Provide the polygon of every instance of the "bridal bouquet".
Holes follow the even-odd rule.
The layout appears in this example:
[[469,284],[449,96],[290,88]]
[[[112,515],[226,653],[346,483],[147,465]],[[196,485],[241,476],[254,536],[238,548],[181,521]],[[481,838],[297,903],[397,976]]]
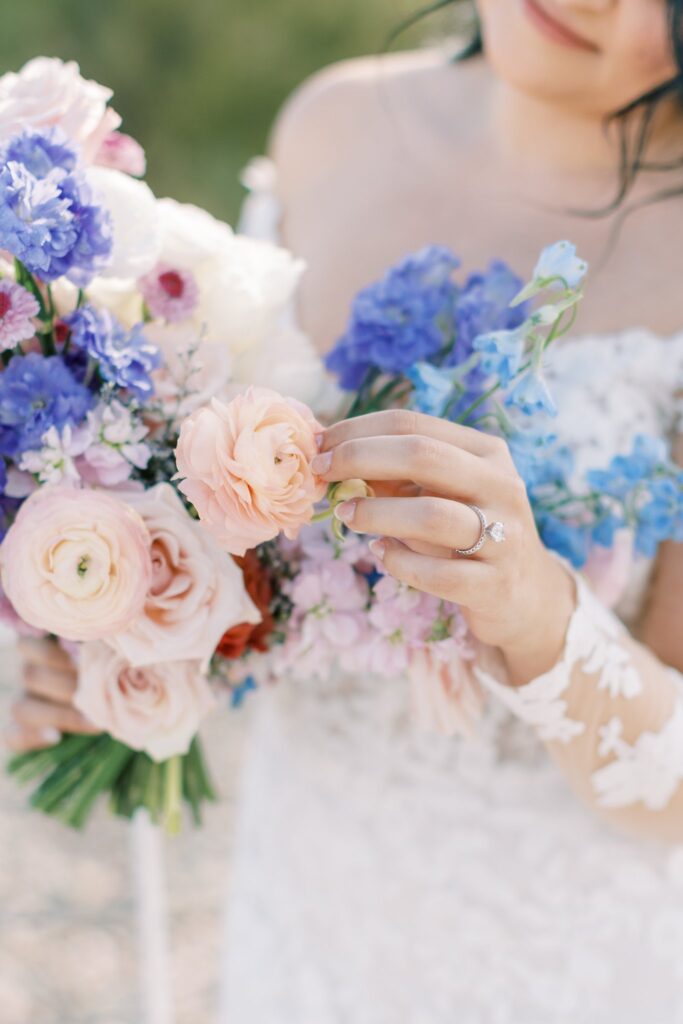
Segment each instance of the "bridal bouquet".
[[[324,677],[335,667],[357,674],[408,675],[418,722],[450,734],[471,728],[484,702],[471,669],[478,650],[457,607],[384,577],[364,538],[348,535],[333,510],[346,499],[373,493],[367,481],[340,481],[328,489],[311,471],[331,386],[309,341],[285,321],[303,266],[283,249],[237,236],[202,210],[155,197],[143,181],[144,155],[138,144],[120,132],[108,90],[81,78],[75,65],[41,58],[0,79],[0,552],[3,609],[19,633],[56,637],[78,665],[76,705],[101,733],[66,737],[51,748],[13,758],[10,768],[20,780],[37,781],[33,805],[79,827],[103,794],[115,812],[129,817],[140,807],[176,831],[184,799],[198,820],[203,801],[213,798],[197,735],[201,721],[226,689],[237,707],[250,690],[292,673]],[[577,482],[570,455],[550,428],[555,407],[542,372],[547,349],[573,324],[586,267],[567,242],[546,249],[526,286],[500,261],[459,283],[454,254],[438,246],[411,255],[356,297],[346,332],[326,362],[347,397],[347,416],[401,405],[505,436],[527,486],[543,539],[578,566],[629,530],[637,549],[650,555],[667,536],[683,539],[683,477],[659,442],[643,438],[603,470]]]
[[[322,379],[322,368],[305,337],[279,323],[304,267],[283,249],[240,237],[200,209],[155,197],[142,179],[146,163],[140,145],[119,131],[120,119],[109,105],[110,91],[81,77],[76,65],[41,57],[0,79],[0,598],[3,615],[21,634],[56,637],[78,665],[77,706],[102,734],[65,737],[52,748],[14,758],[10,767],[20,780],[41,780],[32,804],[74,825],[82,825],[99,796],[108,794],[115,812],[129,816],[140,806],[175,829],[183,797],[198,817],[202,802],[212,796],[197,737],[200,722],[215,704],[213,655],[235,643],[233,630],[259,630],[259,594],[250,597],[248,566],[240,565],[198,524],[194,511],[174,487],[175,451],[180,421],[215,394],[229,399],[251,382],[270,383],[311,400]],[[273,359],[273,352],[287,349],[287,361]]]

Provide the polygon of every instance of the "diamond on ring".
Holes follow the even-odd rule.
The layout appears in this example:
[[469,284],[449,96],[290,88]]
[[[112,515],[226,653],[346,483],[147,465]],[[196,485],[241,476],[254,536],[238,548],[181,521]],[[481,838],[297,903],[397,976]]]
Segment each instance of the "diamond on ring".
[[479,552],[489,537],[496,543],[501,543],[506,539],[505,528],[503,522],[497,521],[489,525],[483,511],[477,505],[467,505],[478,517],[480,524],[480,535],[476,542],[472,547],[465,549],[454,549],[454,553],[463,557],[469,557]]
[[486,532],[493,541],[497,543],[502,543],[506,538],[504,523],[497,521],[486,528]]

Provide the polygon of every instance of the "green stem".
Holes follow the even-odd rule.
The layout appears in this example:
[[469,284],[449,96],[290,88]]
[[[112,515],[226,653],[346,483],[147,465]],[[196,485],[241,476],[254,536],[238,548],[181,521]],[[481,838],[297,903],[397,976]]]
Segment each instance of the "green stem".
[[168,835],[175,836],[180,833],[182,826],[182,785],[183,765],[181,756],[175,756],[163,764],[164,787],[163,820]]

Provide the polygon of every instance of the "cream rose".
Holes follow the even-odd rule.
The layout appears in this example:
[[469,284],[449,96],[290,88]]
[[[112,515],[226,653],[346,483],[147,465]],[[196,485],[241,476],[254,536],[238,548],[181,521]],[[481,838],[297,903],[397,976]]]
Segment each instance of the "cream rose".
[[100,639],[126,629],[142,612],[152,578],[149,534],[139,514],[121,501],[105,493],[60,486],[48,487],[36,491],[25,501],[0,547],[0,576],[5,593],[18,614],[32,626],[74,641]]
[[198,661],[163,662],[143,668],[134,668],[116,651],[106,643],[93,642],[82,645],[79,661],[79,674],[75,705],[92,723],[132,749],[144,751],[157,762],[187,752],[202,720],[215,704],[212,691]]
[[179,487],[197,509],[200,519],[221,545],[233,554],[242,555],[249,549],[283,532],[290,539],[295,538],[300,527],[311,520],[315,503],[323,497],[327,486],[312,473],[310,462],[317,452],[315,434],[322,429],[306,406],[266,388],[251,388],[228,404],[215,400],[193,413],[182,425],[176,454],[179,476],[184,478]]
[[191,519],[171,485],[160,484],[146,491],[125,496],[125,500],[141,515],[151,538],[152,581],[142,615],[125,631],[108,641],[132,665],[137,667],[153,664],[162,655],[165,662],[198,659],[206,666],[224,633],[235,625],[260,622],[261,616],[246,592],[242,572],[229,555],[217,548],[213,540],[196,520]]
[[113,91],[93,81],[85,80],[80,74],[78,63],[53,58],[39,57],[30,61],[17,73],[7,73],[0,78],[0,143],[22,130],[57,126],[72,140],[83,147],[85,158],[92,161],[106,136],[120,125],[122,118],[107,106]]

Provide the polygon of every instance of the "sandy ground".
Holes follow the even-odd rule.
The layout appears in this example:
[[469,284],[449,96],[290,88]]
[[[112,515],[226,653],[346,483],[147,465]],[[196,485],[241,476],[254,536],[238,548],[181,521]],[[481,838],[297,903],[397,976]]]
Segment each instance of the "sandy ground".
[[[138,988],[138,959],[131,838],[127,824],[109,819],[104,812],[94,817],[84,834],[75,834],[55,822],[27,809],[25,795],[6,775],[0,773],[0,1018],[3,1024],[144,1024]],[[203,831],[195,832],[189,822],[181,838],[165,841],[171,916],[172,970],[177,1024],[214,1024],[222,921],[231,845],[231,827],[235,786],[248,712],[217,714],[205,732],[206,752],[223,800],[209,810]],[[16,685],[17,659],[4,634],[0,634],[0,718],[4,724]]]

